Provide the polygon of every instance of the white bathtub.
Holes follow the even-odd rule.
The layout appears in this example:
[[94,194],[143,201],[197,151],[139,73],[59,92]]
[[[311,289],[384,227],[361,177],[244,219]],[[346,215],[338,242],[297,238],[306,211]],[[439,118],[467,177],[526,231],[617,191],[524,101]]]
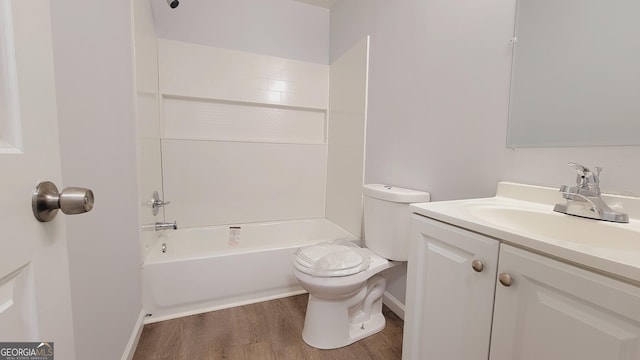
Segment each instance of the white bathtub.
[[[151,250],[142,268],[143,306],[147,315],[145,322],[149,323],[209,311],[304,293],[293,275],[291,257],[296,247],[338,239],[355,239],[354,235],[325,219],[306,219],[263,223],[232,225],[240,227],[238,238],[230,238],[230,226],[180,229],[176,231],[165,231],[162,237]],[[162,252],[163,243],[166,247],[166,252]]]

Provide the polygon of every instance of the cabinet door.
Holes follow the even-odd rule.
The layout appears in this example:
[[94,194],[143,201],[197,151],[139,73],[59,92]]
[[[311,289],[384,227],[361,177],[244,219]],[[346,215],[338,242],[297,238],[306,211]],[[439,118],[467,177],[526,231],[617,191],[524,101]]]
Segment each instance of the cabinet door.
[[[441,359],[487,360],[488,356],[499,243],[493,239],[417,215],[413,215],[408,272],[403,355],[403,359]],[[472,265],[474,260],[481,262],[482,269],[476,261],[476,271]]]
[[640,359],[640,288],[605,276],[507,245],[501,245],[499,273],[509,274],[513,280],[509,287],[497,284],[490,360],[574,360],[636,360]]

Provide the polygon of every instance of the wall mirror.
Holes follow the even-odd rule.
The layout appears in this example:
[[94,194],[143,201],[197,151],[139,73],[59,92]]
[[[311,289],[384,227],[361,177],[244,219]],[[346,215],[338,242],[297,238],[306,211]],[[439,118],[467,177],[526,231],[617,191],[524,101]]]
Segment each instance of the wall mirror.
[[513,148],[528,147],[631,145],[640,145],[640,19],[640,1],[634,0],[518,0],[517,4],[507,142],[507,146]]

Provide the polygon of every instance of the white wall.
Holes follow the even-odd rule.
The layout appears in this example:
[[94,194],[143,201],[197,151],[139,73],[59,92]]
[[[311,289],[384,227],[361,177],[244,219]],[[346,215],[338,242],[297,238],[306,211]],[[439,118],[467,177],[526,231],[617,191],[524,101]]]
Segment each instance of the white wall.
[[525,149],[505,149],[511,58],[511,48],[507,42],[513,36],[514,1],[496,0],[480,3],[468,0],[431,0],[427,1],[403,0],[391,2],[380,0],[340,0],[331,8],[331,58],[335,59],[364,35],[371,34],[371,48],[367,139],[366,182],[381,182],[430,191],[434,200],[441,200],[488,196],[495,194],[496,181],[507,180],[555,187],[575,181],[573,171],[565,165],[570,161],[603,166],[602,187],[604,191],[640,194],[640,169],[634,166],[633,159],[640,156],[640,146]]
[[130,1],[60,0],[51,9],[58,113],[64,186],[81,186],[93,189],[95,196],[95,206],[89,214],[65,217],[67,225],[72,308],[77,358],[113,360],[122,357],[141,311],[139,248],[138,200],[136,170],[136,136],[134,103],[131,5]]
[[[640,147],[607,147],[520,149],[505,149],[511,58],[511,49],[507,42],[513,35],[515,2],[503,0],[476,1],[466,0],[400,0],[391,2],[383,0],[340,0],[331,8],[331,59],[335,59],[366,34],[371,34],[369,93],[365,183],[378,182],[429,191],[434,201],[454,199],[493,196],[497,181],[507,180],[555,187],[574,182],[574,172],[565,165],[570,161],[603,166],[602,183],[603,191],[640,194],[640,169],[635,165],[640,154]],[[393,294],[399,298],[405,287],[396,287]]]
[[329,36],[329,9],[323,8],[290,0],[183,0],[177,8],[172,10],[164,0],[153,0],[152,4],[158,37],[165,39],[175,40],[268,55],[319,63],[328,64]]

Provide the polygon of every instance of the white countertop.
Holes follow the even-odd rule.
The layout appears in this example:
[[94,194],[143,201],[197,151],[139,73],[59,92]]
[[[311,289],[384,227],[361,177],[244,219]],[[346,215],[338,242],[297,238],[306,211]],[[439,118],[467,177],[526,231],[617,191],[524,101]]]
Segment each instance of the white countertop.
[[[640,284],[640,198],[603,194],[602,198],[611,208],[620,210],[629,214],[630,222],[625,224],[608,222],[584,218],[553,212],[553,208],[556,203],[565,203],[558,189],[505,182],[500,182],[495,197],[489,198],[411,204],[412,212],[462,228],[486,235],[513,245],[526,248]],[[492,210],[513,210],[520,215],[520,220],[531,218],[529,225],[524,228],[499,217],[477,216],[481,212],[490,213]]]

